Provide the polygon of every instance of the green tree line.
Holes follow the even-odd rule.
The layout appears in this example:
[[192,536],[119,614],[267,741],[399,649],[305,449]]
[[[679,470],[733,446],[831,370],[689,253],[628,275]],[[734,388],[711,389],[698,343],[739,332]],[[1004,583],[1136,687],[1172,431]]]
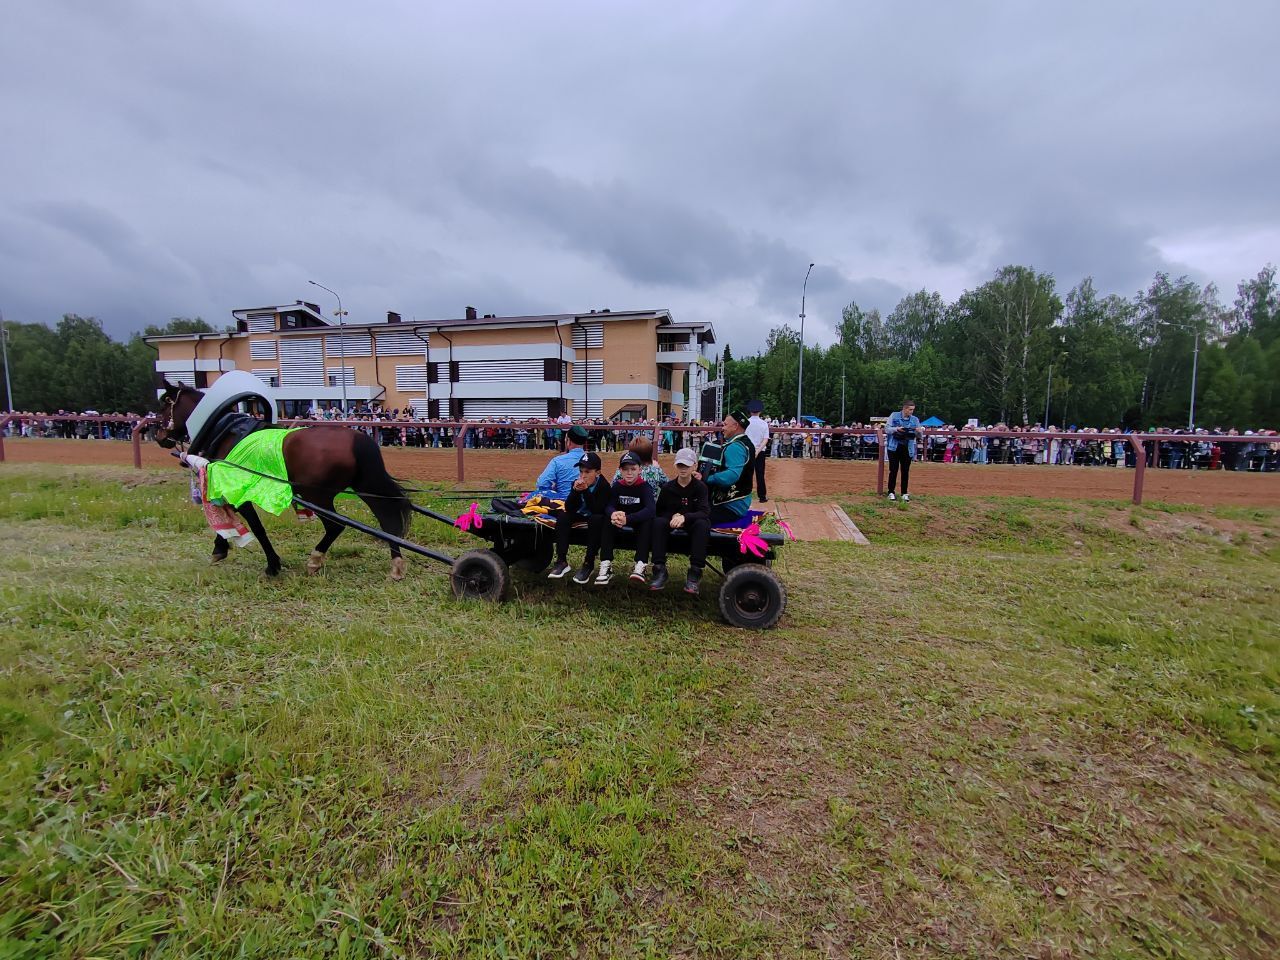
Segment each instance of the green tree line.
[[[1215,288],[1158,273],[1148,288],[1130,298],[1099,294],[1088,278],[1060,297],[1053,276],[1022,266],[1005,266],[986,283],[948,304],[938,293],[924,290],[906,296],[887,316],[851,303],[842,310],[834,345],[805,345],[804,413],[832,422],[843,422],[862,422],[895,408],[908,395],[918,402],[920,411],[957,424],[975,416],[985,423],[1031,424],[1043,420],[1047,397],[1052,426],[1185,426],[1196,362],[1196,425],[1249,428],[1280,425],[1280,290],[1273,265],[1240,284],[1233,304],[1223,305]],[[175,318],[117,343],[95,318],[68,314],[54,328],[38,323],[7,323],[14,409],[140,411],[154,395],[154,352],[143,337],[215,330],[200,318]],[[789,324],[771,330],[763,352],[736,360],[727,345],[723,356],[731,407],[759,397],[771,415],[794,416],[800,336]]]
[[21,411],[55,412],[60,409],[75,412],[91,409],[104,413],[140,412],[155,408],[155,350],[142,339],[147,336],[214,331],[213,327],[199,318],[174,318],[162,326],[150,325],[124,342],[113,341],[96,318],[67,314],[53,327],[38,323],[6,323],[13,409]]
[[[1213,284],[1202,287],[1186,278],[1157,274],[1149,287],[1130,298],[1100,294],[1088,278],[1061,297],[1052,275],[1012,264],[997,271],[992,279],[949,304],[937,293],[924,290],[906,296],[886,317],[851,302],[842,310],[834,345],[804,345],[804,415],[841,423],[853,423],[886,414],[908,397],[917,400],[919,413],[959,424],[974,416],[984,423],[1031,424],[1042,422],[1048,400],[1050,426],[1187,426],[1193,369],[1196,364],[1196,425],[1239,429],[1280,427],[1280,294],[1273,265],[1240,284],[1233,304],[1223,305]],[[730,407],[761,398],[770,416],[794,417],[800,346],[798,331],[785,325],[771,330],[763,352],[735,359],[727,345],[723,356]]]

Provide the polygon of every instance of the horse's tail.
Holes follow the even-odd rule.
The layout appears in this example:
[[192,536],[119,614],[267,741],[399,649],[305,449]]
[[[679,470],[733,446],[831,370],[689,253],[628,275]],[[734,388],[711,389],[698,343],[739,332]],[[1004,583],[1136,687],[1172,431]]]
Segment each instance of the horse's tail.
[[363,432],[354,431],[353,450],[356,467],[356,475],[353,487],[357,493],[370,495],[398,512],[401,520],[400,536],[404,536],[410,528],[412,517],[410,502],[404,489],[387,471],[380,447],[374,439]]

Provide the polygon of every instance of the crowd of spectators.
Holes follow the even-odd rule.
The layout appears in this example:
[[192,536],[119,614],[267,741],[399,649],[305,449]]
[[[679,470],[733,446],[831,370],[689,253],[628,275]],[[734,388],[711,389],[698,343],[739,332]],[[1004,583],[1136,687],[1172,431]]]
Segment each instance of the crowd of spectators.
[[[943,463],[1022,464],[1135,467],[1135,451],[1121,428],[1011,426],[1002,423],[965,426],[947,425],[929,433],[918,446],[917,459]],[[684,445],[698,448],[704,440],[720,438],[717,425],[677,421],[597,419],[574,420],[566,416],[535,428],[502,418],[471,421],[464,442],[467,449],[557,450],[561,448],[563,432],[577,422],[593,433],[595,447],[605,454],[625,450],[636,437],[658,435],[658,453],[671,454]],[[1161,436],[1159,444],[1148,444],[1147,466],[1172,469],[1217,469],[1271,472],[1280,470],[1280,435],[1274,430],[1253,431],[1161,428],[1150,431]],[[878,447],[877,425],[857,422],[813,431],[793,420],[770,419],[769,455],[774,458],[875,459]],[[141,415],[133,412],[102,414],[92,409],[76,413],[59,409],[56,414],[18,411],[4,430],[4,436],[127,440]],[[442,420],[418,417],[413,411],[360,406],[346,415],[383,445],[423,448],[453,448],[459,429]],[[343,418],[339,410],[331,407],[311,410],[304,419],[323,422]],[[1092,438],[1055,438],[1046,433],[1098,433]],[[1249,442],[1215,443],[1213,436],[1251,437]],[[962,436],[967,431],[997,431],[1011,436]],[[118,415],[122,420],[59,419]]]
[[[961,436],[946,432],[929,434],[917,456],[936,462],[1027,464],[1127,467],[1136,467],[1136,452],[1125,432],[1116,428],[1068,427],[1010,427],[1000,423],[983,429],[1009,433],[1013,436]],[[1146,466],[1171,469],[1217,469],[1270,472],[1280,470],[1280,436],[1276,431],[1198,430],[1158,428],[1148,432],[1159,436],[1159,442],[1146,444]],[[1252,437],[1251,441],[1217,443],[1215,436]],[[1085,433],[1102,435],[1084,438],[1053,437],[1053,433]]]
[[[531,427],[510,418],[469,419],[464,444],[467,449],[559,450],[564,432],[574,424],[581,424],[593,434],[593,446],[602,452],[616,452],[628,449],[636,437],[652,437],[660,423],[653,420],[629,420],[596,418],[577,419],[563,416],[538,427]],[[356,429],[363,429],[385,446],[448,448],[454,447],[459,429],[451,425],[453,421],[419,417],[410,409],[381,410],[358,405],[345,419],[363,424]],[[673,453],[681,444],[682,430],[664,429],[659,436],[659,453]],[[313,409],[305,419],[323,422],[342,418],[335,408]],[[700,440],[716,433],[716,428],[710,427],[690,435]],[[661,425],[670,427],[678,422],[673,420]]]
[[[989,425],[945,426],[934,428],[917,447],[916,460],[949,463],[1000,464],[1045,464],[1083,466],[1135,467],[1136,455],[1126,430],[1073,425],[1065,427],[1015,426],[998,423]],[[1161,436],[1158,444],[1147,444],[1147,466],[1172,469],[1220,469],[1270,472],[1280,470],[1280,435],[1274,430],[1254,431],[1158,428],[1148,432]],[[784,458],[876,459],[879,442],[876,425],[857,423],[830,428],[828,432],[801,432],[797,421],[771,421],[770,456]],[[1215,436],[1254,437],[1251,441],[1218,443]],[[1063,438],[1048,436],[1057,433],[1082,433],[1099,435],[1088,438]],[[1006,436],[965,436],[961,433],[981,431],[1010,434]]]
[[[104,413],[91,409],[78,412],[59,410],[55,413],[24,411],[13,411],[12,418],[3,430],[4,437],[28,437],[95,440],[104,439],[130,439],[133,427],[143,415],[131,412],[119,413],[114,412]],[[118,418],[98,420],[84,419],[97,417]]]

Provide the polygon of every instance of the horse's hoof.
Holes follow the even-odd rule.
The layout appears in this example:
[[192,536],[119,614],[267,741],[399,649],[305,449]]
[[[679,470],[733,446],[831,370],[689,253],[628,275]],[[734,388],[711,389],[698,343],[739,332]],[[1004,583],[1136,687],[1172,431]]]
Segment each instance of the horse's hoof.
[[279,576],[281,569],[281,565],[277,563],[268,566],[265,571],[265,576],[273,578]]
[[313,551],[310,556],[306,565],[306,571],[308,575],[317,575],[322,571],[325,560],[325,554],[318,551]]
[[407,561],[402,557],[396,557],[392,559],[390,575],[390,579],[394,581],[399,581],[404,579],[407,567]]
[[228,554],[222,553],[216,553],[211,555],[211,565],[215,565],[220,564],[227,559]]

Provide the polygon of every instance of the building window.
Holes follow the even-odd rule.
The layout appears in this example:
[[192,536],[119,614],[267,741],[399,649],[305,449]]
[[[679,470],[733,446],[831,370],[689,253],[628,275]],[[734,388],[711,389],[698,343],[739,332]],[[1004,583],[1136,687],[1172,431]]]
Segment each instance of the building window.
[[657,384],[660,389],[669,390],[672,388],[672,367],[660,364],[657,368]]

